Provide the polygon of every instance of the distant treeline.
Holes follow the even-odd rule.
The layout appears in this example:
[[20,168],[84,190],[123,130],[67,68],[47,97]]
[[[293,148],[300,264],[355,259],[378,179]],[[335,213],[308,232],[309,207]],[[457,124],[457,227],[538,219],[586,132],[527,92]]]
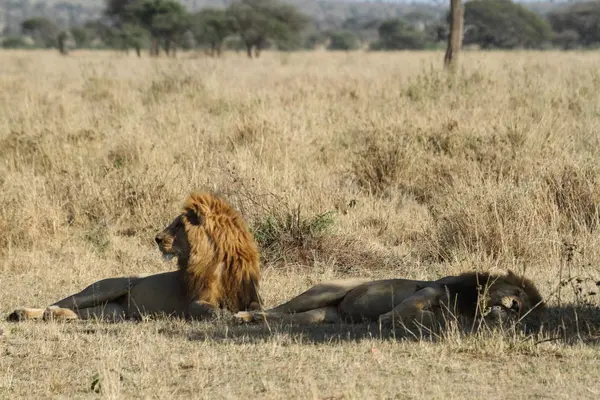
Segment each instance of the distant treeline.
[[[323,29],[321,24],[301,12],[294,5],[276,0],[234,0],[227,7],[202,9],[191,14],[178,0],[106,0],[106,5],[101,18],[64,30],[53,20],[43,17],[30,18],[21,23],[19,34],[3,35],[2,46],[6,48],[58,48],[64,53],[73,48],[97,48],[134,49],[140,56],[143,49],[148,49],[150,55],[157,56],[162,52],[173,55],[177,49],[203,49],[209,54],[217,56],[225,49],[245,50],[249,57],[258,56],[263,49],[272,48],[283,51],[322,48],[337,50],[369,49],[374,50],[431,49],[443,46],[448,34],[449,24],[448,15],[424,11],[413,11],[398,17],[383,19],[360,16],[348,18],[336,29]],[[595,48],[600,42],[600,1],[575,3],[543,15],[537,13],[509,0],[472,0],[465,3],[464,45],[475,46],[486,49],[541,49],[558,48],[562,49]]]

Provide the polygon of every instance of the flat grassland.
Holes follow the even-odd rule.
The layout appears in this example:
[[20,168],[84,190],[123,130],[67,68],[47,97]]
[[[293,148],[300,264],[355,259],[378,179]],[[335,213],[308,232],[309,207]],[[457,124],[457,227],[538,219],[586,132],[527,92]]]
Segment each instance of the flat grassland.
[[240,327],[225,323],[187,323],[176,320],[118,324],[78,323],[0,323],[0,398],[318,398],[322,399],[405,398],[597,398],[600,393],[600,313],[596,282],[600,280],[600,53],[511,52],[465,53],[454,77],[443,72],[440,52],[265,54],[255,61],[233,53],[218,60],[183,53],[176,59],[149,59],[109,52],[76,52],[65,58],[53,52],[0,52],[0,318],[18,306],[45,306],[103,277],[173,269],[162,261],[152,239],[178,212],[184,197],[193,189],[205,188],[223,193],[244,215],[260,243],[263,257],[262,297],[270,307],[325,279],[348,276],[431,278],[472,270],[524,272],[536,282],[551,308],[540,333],[488,330],[474,334],[453,331],[436,338],[400,336],[378,331],[377,327],[343,326],[303,329],[288,326]]

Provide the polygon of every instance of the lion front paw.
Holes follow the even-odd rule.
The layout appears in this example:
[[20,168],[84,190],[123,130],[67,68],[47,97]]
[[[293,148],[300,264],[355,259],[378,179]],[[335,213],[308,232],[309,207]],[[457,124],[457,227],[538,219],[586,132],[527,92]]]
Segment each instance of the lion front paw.
[[249,323],[253,321],[254,319],[252,312],[246,311],[238,311],[234,316],[234,320],[239,323]]
[[61,321],[75,320],[79,318],[77,314],[73,311],[69,309],[63,308],[56,306],[51,306],[45,309],[43,315],[43,320],[63,320]]
[[265,313],[261,311],[239,311],[234,315],[234,319],[239,323],[249,323],[256,322],[264,320],[264,317]]

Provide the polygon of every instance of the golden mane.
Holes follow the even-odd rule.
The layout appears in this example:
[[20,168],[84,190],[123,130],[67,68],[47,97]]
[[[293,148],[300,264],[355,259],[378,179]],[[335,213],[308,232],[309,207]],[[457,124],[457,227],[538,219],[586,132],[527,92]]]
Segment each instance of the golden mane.
[[252,303],[261,304],[258,293],[260,274],[260,258],[258,247],[243,218],[230,204],[223,199],[206,192],[194,192],[184,202],[182,217],[189,246],[189,254],[179,258],[179,266],[183,273],[185,288],[189,300],[201,300],[234,311],[248,309]]

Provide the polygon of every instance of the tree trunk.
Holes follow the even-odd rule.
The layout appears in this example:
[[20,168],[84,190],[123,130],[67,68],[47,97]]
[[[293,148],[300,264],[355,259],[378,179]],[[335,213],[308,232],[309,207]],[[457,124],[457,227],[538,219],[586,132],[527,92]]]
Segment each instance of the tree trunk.
[[247,54],[247,55],[249,58],[253,58],[252,51],[252,45],[250,44],[246,44]]
[[65,37],[61,34],[58,38],[58,46],[60,54],[65,55],[69,54],[66,46],[66,41]]
[[151,42],[150,55],[153,56],[158,56],[159,54],[159,46],[158,39],[156,38],[152,38]]
[[450,0],[450,11],[451,15],[450,30],[448,37],[448,44],[444,59],[444,66],[447,68],[456,65],[458,54],[462,46],[464,15],[464,9],[462,4],[462,0]]
[[136,53],[139,59],[140,57],[141,59],[141,47],[138,45],[136,45],[135,48]]

